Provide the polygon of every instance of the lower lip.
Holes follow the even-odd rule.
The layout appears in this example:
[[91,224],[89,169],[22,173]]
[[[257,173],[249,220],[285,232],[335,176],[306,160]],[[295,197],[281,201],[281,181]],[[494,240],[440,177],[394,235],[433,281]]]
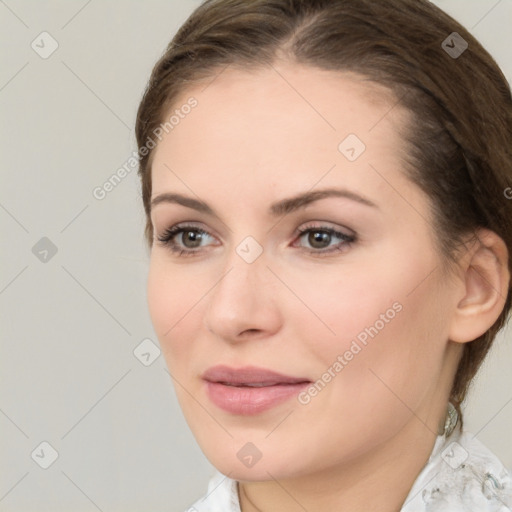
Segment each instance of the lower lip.
[[242,387],[230,386],[219,383],[211,382],[206,382],[206,392],[212,402],[220,408],[233,414],[244,415],[254,415],[272,408],[284,402],[297,395],[310,384],[306,382],[298,384],[284,384],[262,387]]

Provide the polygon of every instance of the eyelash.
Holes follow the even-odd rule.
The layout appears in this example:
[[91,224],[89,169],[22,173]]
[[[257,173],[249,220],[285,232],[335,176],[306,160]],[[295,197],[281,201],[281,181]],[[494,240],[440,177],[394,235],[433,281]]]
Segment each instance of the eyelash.
[[[185,257],[192,256],[200,252],[200,249],[193,250],[181,248],[174,240],[179,234],[191,231],[201,235],[206,235],[212,237],[210,233],[198,227],[191,225],[176,225],[169,228],[161,235],[157,237],[158,242],[163,246],[167,248],[179,257]],[[325,226],[312,226],[298,229],[298,238],[299,240],[306,234],[313,232],[319,232],[326,233],[332,237],[337,237],[342,241],[331,248],[318,250],[303,248],[308,253],[318,256],[338,251],[342,248],[350,247],[357,240],[356,235],[350,235],[341,232],[331,227]]]

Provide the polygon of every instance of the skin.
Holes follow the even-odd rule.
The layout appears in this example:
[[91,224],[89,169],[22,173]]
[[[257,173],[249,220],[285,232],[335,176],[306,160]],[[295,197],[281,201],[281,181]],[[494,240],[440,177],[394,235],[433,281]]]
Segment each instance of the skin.
[[[399,128],[406,125],[407,115],[385,89],[365,83],[357,75],[323,71],[279,61],[272,67],[250,72],[229,67],[209,83],[188,88],[176,102],[174,109],[194,95],[199,105],[159,142],[152,161],[153,198],[169,191],[207,202],[218,217],[179,204],[159,203],[150,214],[156,238],[173,225],[190,222],[208,232],[194,256],[178,255],[156,240],[152,248],[148,284],[148,307],[185,417],[207,458],[223,473],[238,480],[242,510],[352,510],[398,511],[431,452],[440,424],[444,423],[447,400],[463,344],[487,330],[499,313],[500,299],[486,287],[486,281],[501,291],[509,276],[492,263],[480,269],[488,281],[478,280],[468,293],[467,269],[480,254],[483,262],[506,257],[506,250],[490,233],[485,256],[476,246],[467,252],[459,273],[448,279],[435,243],[436,230],[430,218],[428,197],[404,176]],[[294,398],[256,416],[239,416],[221,410],[209,400],[200,374],[213,365],[260,366],[288,375],[318,380],[364,329],[372,325],[395,303],[403,309],[305,406]],[[374,202],[375,208],[344,197],[324,198],[294,212],[276,217],[267,214],[272,203],[304,192],[332,187],[345,188]],[[326,226],[357,235],[354,243],[342,245],[334,235],[328,248],[337,250],[322,255],[297,228]],[[357,134],[367,149],[352,163],[337,148],[347,134]],[[255,239],[264,251],[253,263],[246,263],[235,250],[248,235]],[[253,443],[263,456],[252,468],[245,467],[236,454],[247,442]],[[180,235],[175,242],[187,250]]]

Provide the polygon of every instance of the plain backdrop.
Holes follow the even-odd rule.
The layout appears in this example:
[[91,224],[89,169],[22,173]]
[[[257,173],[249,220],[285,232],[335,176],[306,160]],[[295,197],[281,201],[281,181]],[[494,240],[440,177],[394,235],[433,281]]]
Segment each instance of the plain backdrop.
[[[213,469],[199,450],[182,416],[164,362],[154,347],[158,345],[147,311],[145,282],[149,261],[143,238],[144,217],[135,168],[101,201],[92,193],[125,163],[136,148],[133,130],[136,110],[150,71],[173,34],[199,2],[192,0],[114,1],[0,0],[1,65],[0,69],[1,161],[0,215],[2,246],[0,285],[1,352],[0,357],[0,512],[181,511],[203,494]],[[512,343],[510,331],[501,334],[473,389],[466,411],[466,427],[512,468]],[[511,34],[512,0],[437,0],[438,4],[475,34],[499,63],[510,82],[512,75]],[[137,358],[133,350],[152,354]]]

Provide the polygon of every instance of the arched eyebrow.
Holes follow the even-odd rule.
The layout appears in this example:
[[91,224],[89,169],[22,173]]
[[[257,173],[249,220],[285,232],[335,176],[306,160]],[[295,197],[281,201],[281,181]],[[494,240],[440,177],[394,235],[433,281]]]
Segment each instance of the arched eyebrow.
[[285,215],[304,207],[315,201],[331,197],[339,197],[348,199],[373,208],[379,208],[376,204],[368,199],[356,193],[346,189],[332,188],[313,191],[309,191],[290,198],[279,201],[271,205],[268,213],[273,216],[278,216]]
[[[331,197],[341,197],[374,208],[379,208],[376,204],[370,200],[350,190],[337,188],[330,188],[321,190],[305,192],[290,198],[287,198],[274,203],[270,206],[268,212],[270,216],[277,217],[291,213],[319,200]],[[167,192],[157,195],[151,201],[151,210],[157,205],[163,203],[172,203],[181,205],[218,218],[219,216],[207,203],[201,200],[180,194]]]

